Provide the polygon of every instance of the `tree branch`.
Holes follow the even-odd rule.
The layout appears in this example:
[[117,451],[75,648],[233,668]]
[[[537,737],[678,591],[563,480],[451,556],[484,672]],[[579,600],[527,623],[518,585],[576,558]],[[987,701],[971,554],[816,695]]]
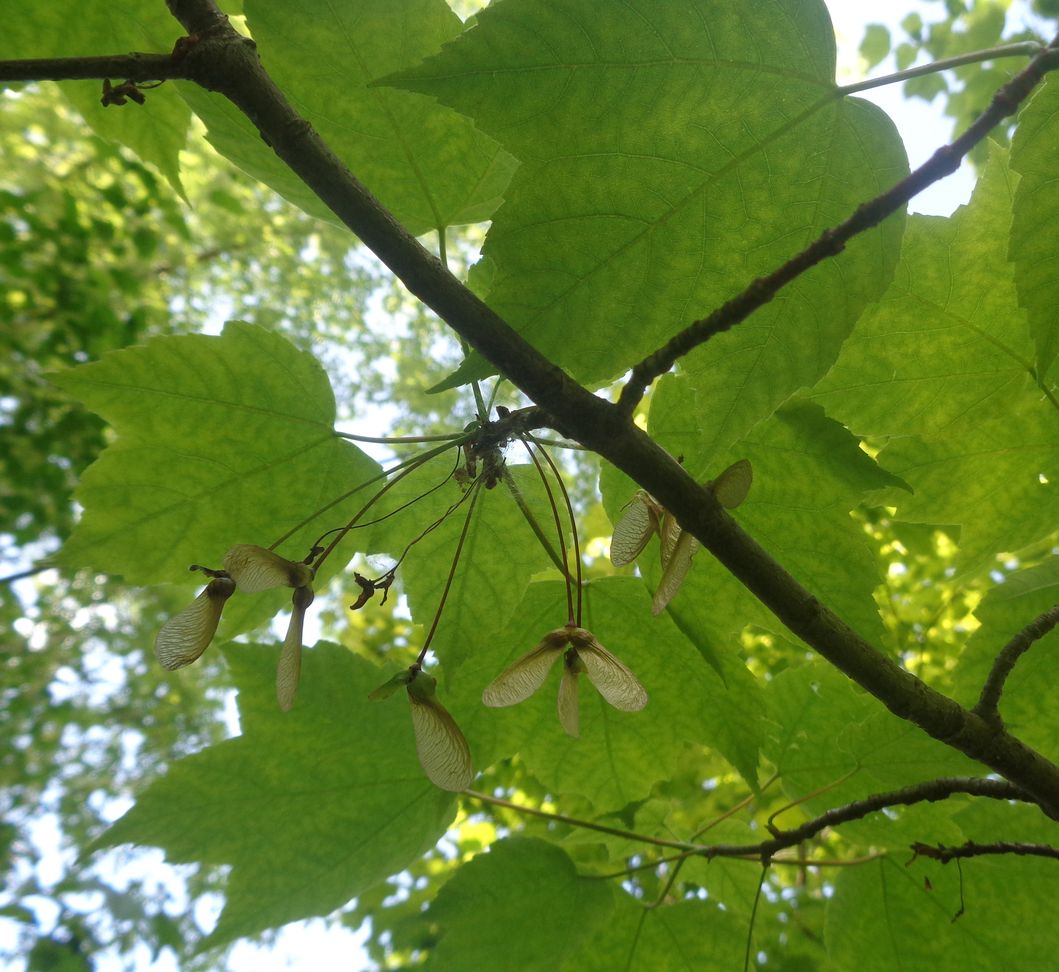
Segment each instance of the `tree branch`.
[[[879,224],[925,188],[956,170],[964,156],[1004,118],[1014,113],[1046,73],[1056,66],[1059,41],[1059,36],[1042,50],[1023,71],[996,92],[989,106],[958,139],[936,151],[929,160],[886,192],[863,204],[844,222],[823,232],[814,242],[773,272],[754,280],[739,294],[702,319],[695,321],[633,367],[631,376],[621,392],[618,405],[623,414],[631,416],[650,383],[670,370],[678,359],[714,336],[730,329],[772,300],[783,287],[824,259],[838,255],[853,237]],[[835,94],[844,95],[845,89],[838,88]]]
[[0,82],[27,82],[48,80],[52,81],[119,78],[136,82],[145,82],[187,78],[182,62],[183,58],[177,53],[164,54],[130,53],[121,55],[15,60],[0,61]]
[[960,793],[1002,800],[1016,800],[1026,802],[1034,802],[1032,797],[1024,790],[1006,781],[972,778],[940,778],[893,791],[877,794],[830,810],[793,829],[776,832],[774,841],[761,845],[766,848],[769,843],[778,843],[777,850],[792,846],[815,836],[825,829],[856,820],[888,807],[926,802],[936,802]]
[[920,856],[930,858],[945,864],[952,860],[990,855],[1007,854],[1022,856],[1038,856],[1059,860],[1059,848],[1048,845],[1038,844],[1006,842],[999,842],[988,844],[969,842],[959,847],[946,847],[942,845],[930,845],[917,842],[911,845],[914,855],[910,863]]
[[1003,724],[998,707],[1006,680],[1020,657],[1029,649],[1031,645],[1052,630],[1059,621],[1059,605],[1056,605],[1036,618],[1006,644],[998,655],[986,680],[977,703],[972,711],[986,721],[999,727]]
[[[723,509],[709,490],[695,483],[673,458],[631,422],[628,414],[589,392],[536,350],[407,233],[330,150],[304,119],[300,118],[260,64],[252,43],[235,32],[211,0],[166,0],[187,31],[201,38],[185,55],[188,75],[203,86],[222,93],[247,115],[281,159],[375,252],[410,290],[553,418],[557,430],[603,456],[649,491],[790,630],[898,715],[1026,789],[1050,815],[1059,820],[1059,769],[1006,731],[991,725],[917,679],[862,639],[776,563]],[[1051,65],[1039,57],[1018,79],[1018,91],[1006,89],[1006,114]]]

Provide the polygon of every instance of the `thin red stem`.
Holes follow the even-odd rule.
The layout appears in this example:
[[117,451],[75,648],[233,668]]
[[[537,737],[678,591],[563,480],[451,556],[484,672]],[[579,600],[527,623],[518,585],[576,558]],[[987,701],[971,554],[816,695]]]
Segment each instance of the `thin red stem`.
[[481,480],[476,480],[469,492],[471,500],[463,526],[453,557],[448,575],[433,621],[422,648],[415,662],[416,667],[422,665],[440,621],[468,532],[474,510],[480,490]]
[[570,522],[574,549],[575,571],[577,595],[577,625],[581,626],[582,612],[582,566],[576,518],[570,497],[559,469],[547,450],[538,444],[537,448],[544,457],[557,481],[565,503]]
[[548,479],[532,445],[524,438],[520,438],[530,457],[537,471],[545,490],[552,511],[554,523],[556,528],[562,561],[568,608],[568,625],[581,624],[580,609],[580,573],[578,568],[578,605],[575,622],[575,615],[572,585],[568,564],[569,562],[568,553],[557,505]]

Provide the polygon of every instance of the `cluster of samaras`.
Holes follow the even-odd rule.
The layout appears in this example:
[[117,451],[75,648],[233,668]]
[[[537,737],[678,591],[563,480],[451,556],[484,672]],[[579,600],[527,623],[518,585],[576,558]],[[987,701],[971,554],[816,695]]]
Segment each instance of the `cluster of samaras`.
[[[303,562],[289,561],[268,548],[241,543],[225,553],[222,571],[193,565],[212,579],[194,602],[164,625],[156,638],[155,651],[162,665],[169,670],[182,668],[200,658],[216,632],[224,605],[237,589],[251,593],[284,586],[293,589],[293,610],[279,660],[276,683],[278,703],[283,711],[291,709],[299,682],[305,611],[313,600],[313,560],[318,548]],[[580,676],[584,674],[608,704],[621,711],[639,711],[647,705],[648,694],[631,670],[601,644],[591,632],[573,621],[572,609],[570,622],[545,634],[535,647],[498,675],[483,691],[482,702],[489,707],[511,706],[526,699],[542,686],[556,663],[563,660],[558,697],[558,720],[568,734],[577,738],[580,731],[578,697]],[[418,757],[429,779],[443,789],[462,790],[470,784],[474,774],[468,742],[437,696],[435,679],[423,671],[421,658],[368,695],[373,700],[384,699],[404,687],[410,704]],[[660,613],[678,590],[699,545],[653,497],[640,490],[615,528],[610,556],[617,567],[630,563],[643,551],[653,534],[659,534],[663,576],[653,603],[654,614]],[[743,501],[751,484],[750,463],[743,459],[729,468],[708,485],[721,504],[731,509]],[[354,607],[361,607],[366,599],[363,593]]]
[[[690,568],[692,559],[700,546],[695,537],[683,530],[672,515],[646,491],[640,490],[628,505],[624,514],[615,526],[611,544],[611,561],[617,567],[629,565],[640,555],[653,535],[658,534],[660,538],[660,555],[663,573],[652,602],[652,611],[656,616],[663,611],[679,589]],[[735,509],[747,497],[752,481],[752,468],[749,460],[743,459],[726,468],[716,479],[706,484],[721,505],[728,509]]]

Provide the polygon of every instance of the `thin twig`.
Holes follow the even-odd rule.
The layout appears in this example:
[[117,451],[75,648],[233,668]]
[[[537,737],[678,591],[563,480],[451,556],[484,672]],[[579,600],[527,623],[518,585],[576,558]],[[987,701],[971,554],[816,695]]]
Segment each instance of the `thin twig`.
[[[637,364],[619,396],[618,406],[625,416],[631,416],[648,386],[672,367],[678,359],[716,335],[730,329],[772,300],[781,289],[824,259],[838,255],[853,237],[877,225],[930,185],[957,170],[964,156],[1004,118],[1014,113],[1046,73],[1054,67],[1059,41],[1058,35],[1047,48],[1043,48],[1023,71],[997,91],[990,104],[962,135],[949,145],[938,149],[929,160],[886,192],[863,204],[845,222],[826,230],[811,244],[776,270],[751,282],[743,291],[703,318],[694,322]],[[836,89],[841,97],[844,89]]]
[[689,856],[698,856],[710,860],[717,858],[754,860],[762,864],[771,863],[810,866],[843,866],[868,860],[844,861],[776,857],[780,852],[814,837],[827,828],[862,818],[885,807],[938,801],[960,793],[996,799],[1034,802],[1029,793],[1005,781],[974,778],[941,778],[874,795],[831,810],[794,829],[777,832],[772,839],[752,844],[727,844],[705,845],[657,838],[527,806],[470,790],[462,791],[467,795],[479,800],[523,813],[617,836],[633,841],[680,850],[680,854],[604,876],[615,877],[671,862],[679,864]]
[[45,562],[34,566],[23,571],[8,575],[0,578],[0,584],[10,584],[36,575],[52,568],[54,564]]
[[793,829],[778,832],[776,839],[784,847],[789,847],[815,836],[825,829],[856,820],[888,807],[926,802],[936,802],[958,794],[964,794],[1001,800],[1034,801],[1026,791],[1006,781],[975,778],[940,778],[892,791],[873,795],[830,810]]
[[968,842],[958,847],[946,847],[942,845],[932,845],[916,842],[911,845],[914,861],[916,857],[926,857],[945,864],[952,860],[958,860],[980,856],[997,855],[1036,856],[1059,860],[1059,848],[1048,845],[1030,843],[1002,842],[983,844]]
[[1002,725],[998,707],[1006,680],[1020,657],[1037,641],[1053,629],[1059,621],[1059,604],[1042,613],[1009,641],[999,653],[983,686],[980,697],[973,711],[983,719],[998,726]]

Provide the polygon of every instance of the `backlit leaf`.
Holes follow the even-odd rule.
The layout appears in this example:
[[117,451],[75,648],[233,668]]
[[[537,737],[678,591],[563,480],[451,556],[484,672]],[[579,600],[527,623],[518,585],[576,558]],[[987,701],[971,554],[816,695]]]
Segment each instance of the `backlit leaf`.
[[[363,698],[379,680],[379,669],[340,647],[322,644],[305,652],[299,704],[287,714],[276,710],[274,686],[275,652],[256,645],[229,646],[226,653],[236,678],[243,734],[173,763],[168,772],[139,795],[136,805],[101,838],[101,847],[131,842],[162,847],[170,861],[192,861],[231,866],[224,911],[209,943],[218,944],[310,915],[326,914],[414,860],[442,836],[453,815],[453,798],[425,779],[416,759],[411,725],[404,705],[367,705]],[[247,826],[247,808],[253,808],[253,826]]]

